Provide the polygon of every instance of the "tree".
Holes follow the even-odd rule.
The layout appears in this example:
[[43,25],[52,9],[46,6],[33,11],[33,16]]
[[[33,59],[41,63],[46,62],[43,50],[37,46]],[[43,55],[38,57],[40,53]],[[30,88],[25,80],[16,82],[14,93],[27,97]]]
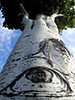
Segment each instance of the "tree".
[[[55,22],[55,18],[59,16],[63,16],[62,14],[58,14],[58,9],[60,13],[62,10],[60,4],[61,6],[62,1],[58,4],[59,1],[58,0],[56,1],[57,5],[57,7],[54,2],[49,0],[50,1],[36,1],[36,3],[31,0],[30,0],[30,4],[28,0],[27,2],[26,0],[26,5],[24,1],[21,2],[23,3],[18,3],[19,2],[18,0],[17,4],[13,9],[17,7],[18,5],[18,9],[15,13],[16,16],[13,16],[13,18],[17,17],[16,20],[14,19],[17,23],[13,23],[10,17],[4,17],[8,20],[7,22],[8,24],[6,25],[10,24],[10,29],[12,25],[16,25],[12,27],[20,28],[21,27],[21,23],[19,26],[19,24],[17,25],[18,21],[21,22],[19,21],[17,16],[21,14],[23,14],[23,20],[24,28],[23,32],[21,36],[17,42],[6,63],[1,74],[0,75],[0,99],[5,100],[34,100],[41,100],[39,99],[48,100],[61,100],[65,99],[64,100],[68,99],[71,100],[75,99],[75,83],[74,78],[75,72],[75,64],[74,59],[72,55],[65,46],[65,44],[61,41],[59,37],[59,33],[58,28]],[[38,13],[44,13],[40,15],[38,15],[35,19],[35,17]],[[52,4],[51,8],[50,9],[48,4],[48,3]],[[48,11],[51,11],[52,14],[48,15]],[[3,6],[4,8],[1,9],[6,9],[9,7]],[[34,8],[36,8],[36,12],[35,13]],[[9,12],[7,9],[6,14]],[[12,12],[11,11],[9,15],[11,15]],[[34,5],[32,7],[32,4],[36,4]],[[30,19],[28,16],[29,13]],[[14,4],[12,0],[12,4]],[[3,3],[6,5],[7,1],[6,3]],[[11,25],[10,23],[11,21],[12,23]],[[66,1],[62,2],[65,3],[65,2]],[[41,9],[41,10],[39,9],[40,7]],[[20,4],[20,9],[19,7]],[[23,8],[26,7],[28,8]],[[21,7],[21,12],[20,10]],[[24,7],[23,5],[24,3]],[[28,6],[29,4],[29,8]],[[43,7],[44,5],[44,9]]]
[[23,17],[21,13],[20,7],[20,3],[23,3],[24,6],[29,15],[30,20],[31,19],[35,19],[35,17],[39,14],[44,14],[48,16],[49,16],[54,13],[58,8],[59,12],[60,13],[64,14],[64,18],[61,19],[61,18],[58,19],[57,17],[56,21],[57,23],[60,30],[61,30],[67,27],[75,27],[75,12],[74,8],[75,2],[74,0],[37,0],[35,3],[35,0],[11,0],[13,1],[7,0],[8,1],[4,0],[1,0],[1,7],[3,15],[3,16],[5,19],[3,27],[4,26],[9,28],[10,29],[14,29],[12,28],[19,29],[20,27],[21,31],[23,29],[23,25],[21,24],[22,18]]

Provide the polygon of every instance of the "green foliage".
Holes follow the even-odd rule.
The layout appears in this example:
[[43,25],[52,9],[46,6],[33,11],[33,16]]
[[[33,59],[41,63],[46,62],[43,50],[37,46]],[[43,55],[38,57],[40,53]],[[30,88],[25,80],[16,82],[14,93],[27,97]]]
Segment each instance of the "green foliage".
[[8,29],[14,29],[12,28],[18,29],[18,28],[22,29],[23,27],[21,23],[23,15],[21,14],[19,13],[21,13],[20,6],[19,7],[20,3],[23,3],[24,6],[29,15],[29,16],[31,19],[35,19],[35,17],[39,14],[44,14],[49,16],[54,13],[57,9],[59,9],[59,13],[65,14],[64,15],[64,19],[63,17],[57,18],[56,17],[56,22],[58,25],[60,32],[63,28],[64,29],[67,27],[71,27],[71,28],[75,27],[75,7],[74,9],[75,5],[75,0],[35,0],[37,1],[33,0],[2,0],[1,3],[1,8],[3,15],[4,18],[5,16],[5,20],[3,25],[6,27],[10,28]]
[[[64,18],[59,19],[61,18],[59,18],[58,22],[56,21],[58,25],[59,30],[62,31],[62,29],[66,29],[68,28],[66,27],[75,28],[75,0],[62,0],[64,1],[62,7],[63,5],[63,10],[61,6],[62,12],[64,14]],[[58,19],[58,18],[57,17],[57,19]]]

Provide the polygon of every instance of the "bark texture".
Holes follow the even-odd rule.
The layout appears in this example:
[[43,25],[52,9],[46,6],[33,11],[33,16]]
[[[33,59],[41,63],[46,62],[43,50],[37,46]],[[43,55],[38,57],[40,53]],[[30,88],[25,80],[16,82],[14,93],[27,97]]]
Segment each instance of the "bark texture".
[[74,59],[72,55],[65,46],[65,44],[60,40],[57,26],[54,21],[53,15],[49,17],[50,16],[46,16],[42,15],[36,18],[36,20],[31,20],[24,17],[24,20],[23,20],[25,27],[23,32],[16,44],[4,67],[2,72],[0,74],[0,100],[75,100],[75,78],[74,80],[75,74],[75,64]]

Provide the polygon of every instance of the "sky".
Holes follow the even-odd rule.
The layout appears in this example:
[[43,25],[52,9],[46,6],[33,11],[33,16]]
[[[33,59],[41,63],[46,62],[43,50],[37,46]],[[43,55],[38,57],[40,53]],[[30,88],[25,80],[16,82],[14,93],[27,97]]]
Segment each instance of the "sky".
[[3,67],[6,62],[7,59],[10,54],[10,53],[12,50],[17,40],[21,34],[22,32],[19,30],[9,30],[8,28],[4,28],[2,24],[4,20],[2,17],[2,14],[0,10],[0,71],[1,71]]
[[[2,69],[6,62],[8,58],[8,57],[10,54],[13,48],[16,43],[16,42],[20,36],[22,32],[19,30],[9,30],[8,28],[4,28],[2,25],[2,24],[4,20],[2,17],[2,14],[0,10],[0,73]],[[63,29],[62,34],[60,37],[64,42],[66,46],[73,55],[75,58],[75,28],[71,29],[71,28],[66,29],[68,30],[64,30]]]

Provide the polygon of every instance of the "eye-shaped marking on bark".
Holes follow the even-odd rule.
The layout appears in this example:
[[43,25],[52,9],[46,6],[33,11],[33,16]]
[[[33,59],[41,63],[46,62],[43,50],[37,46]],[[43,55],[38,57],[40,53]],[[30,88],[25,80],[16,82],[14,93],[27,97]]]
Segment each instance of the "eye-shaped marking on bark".
[[[60,80],[61,84],[65,84],[64,85],[66,88],[66,92],[67,92],[71,93],[72,91],[72,90],[67,79],[65,74],[61,73],[59,70],[43,67],[39,67],[41,66],[37,67],[34,67],[27,70],[26,70],[18,75],[11,83],[1,90],[0,89],[0,94],[3,95],[10,97],[19,95],[28,93],[29,92],[34,92],[30,90],[29,91],[25,90],[22,90],[18,91],[15,89],[14,88],[15,85],[18,84],[19,81],[24,77],[28,79],[29,80],[30,80],[36,84],[38,83],[42,83],[40,82],[47,84],[47,83],[51,83],[52,81],[52,79],[54,75]],[[8,91],[9,88],[10,91]],[[24,84],[23,82],[22,84]],[[37,90],[36,91],[37,93]]]
[[35,68],[32,70],[28,70],[26,74],[26,78],[30,80],[34,83],[48,83],[52,82],[53,74],[53,73],[46,70],[42,68]]

